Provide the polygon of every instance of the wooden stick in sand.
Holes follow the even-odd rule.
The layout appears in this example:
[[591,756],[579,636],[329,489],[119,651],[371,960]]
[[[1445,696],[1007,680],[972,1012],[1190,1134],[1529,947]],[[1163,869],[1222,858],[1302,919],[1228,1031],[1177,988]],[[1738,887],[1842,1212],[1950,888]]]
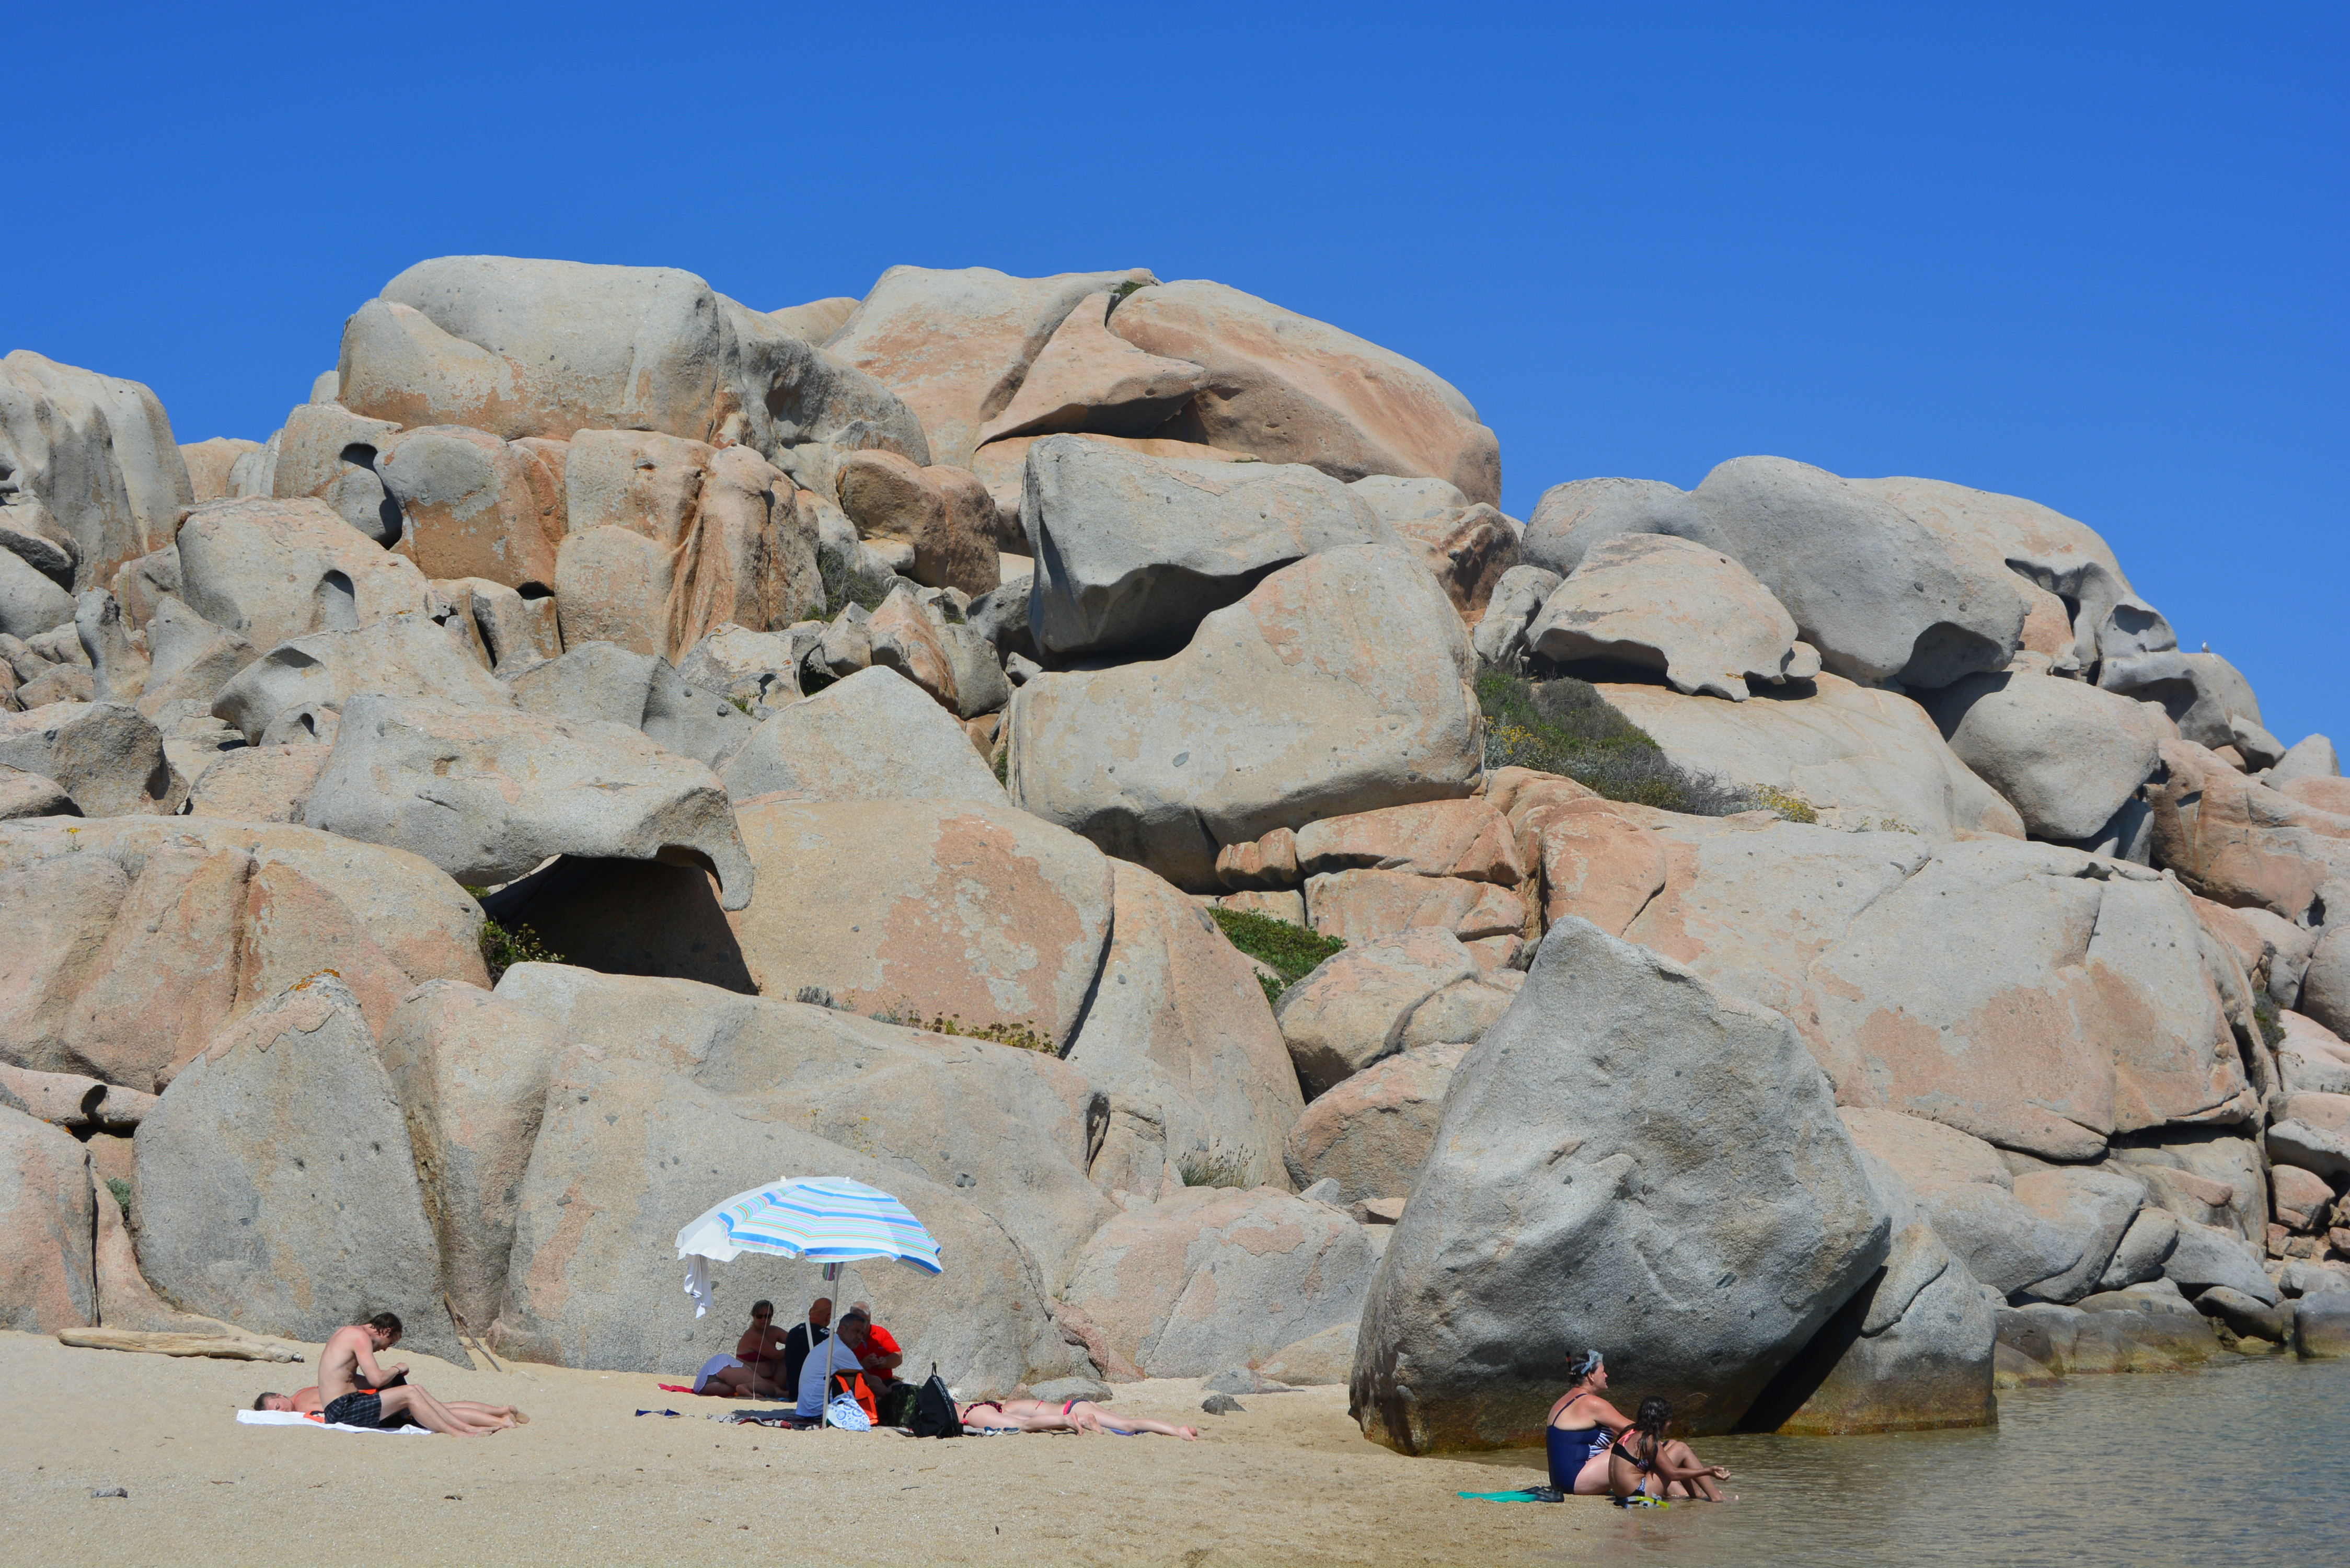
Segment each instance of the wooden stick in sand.
[[509,1370],[499,1366],[478,1336],[472,1333],[462,1314],[458,1314],[445,1291],[442,1296],[442,1303],[462,1345],[486,1361],[493,1371],[503,1374]]
[[144,1332],[98,1327],[60,1331],[55,1337],[68,1346],[166,1355],[283,1363],[301,1363],[305,1356],[284,1346],[233,1337],[184,1333]]

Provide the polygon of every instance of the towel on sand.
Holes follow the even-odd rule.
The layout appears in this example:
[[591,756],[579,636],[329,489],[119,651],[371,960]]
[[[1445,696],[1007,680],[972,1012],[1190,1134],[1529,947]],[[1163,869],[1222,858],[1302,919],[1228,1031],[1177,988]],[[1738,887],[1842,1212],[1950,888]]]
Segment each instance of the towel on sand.
[[241,1409],[234,1412],[238,1424],[300,1427],[347,1433],[393,1435],[434,1435],[426,1428],[411,1426],[390,1428],[369,1428],[345,1424],[328,1424],[318,1417],[287,1411],[261,1411]]

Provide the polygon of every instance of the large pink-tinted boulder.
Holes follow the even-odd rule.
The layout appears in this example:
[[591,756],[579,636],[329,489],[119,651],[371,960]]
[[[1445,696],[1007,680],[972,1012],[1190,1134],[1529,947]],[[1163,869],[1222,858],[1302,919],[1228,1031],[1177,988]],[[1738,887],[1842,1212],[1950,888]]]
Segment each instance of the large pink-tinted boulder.
[[1470,950],[1449,929],[1422,927],[1378,940],[1355,944],[1331,958],[1284,992],[1274,1010],[1307,1099],[1312,1099],[1378,1061],[1402,1049],[1411,1019],[1421,1006],[1456,984],[1479,981],[1480,969]]
[[1109,319],[1110,331],[1150,354],[1199,365],[1207,380],[1171,432],[1277,462],[1306,462],[1347,482],[1376,474],[1436,477],[1455,484],[1471,502],[1499,504],[1501,472],[1498,441],[1461,392],[1425,368],[1357,337],[1225,286],[1203,280],[1186,280],[1142,289],[1123,301]]
[[635,431],[585,431],[573,437],[565,466],[568,530],[556,551],[554,580],[565,647],[599,639],[677,662],[704,637],[730,623],[759,631],[787,625],[823,605],[812,523],[793,502],[793,483],[751,451]]
[[1010,404],[983,427],[978,439],[983,444],[1008,436],[1087,431],[1144,438],[1171,417],[1207,379],[1200,366],[1150,354],[1113,335],[1106,324],[1118,296],[1102,292],[1088,295],[1070,312],[1038,355]]
[[953,587],[975,597],[996,588],[1002,580],[997,551],[995,503],[983,483],[967,469],[941,464],[924,468],[892,452],[851,452],[840,463],[837,483],[839,504],[864,538],[900,541],[913,550],[909,574],[914,582],[935,587]]
[[1666,880],[1621,935],[1690,966],[1715,982],[1788,1015],[1802,1029],[1811,1015],[1807,977],[1810,964],[1842,937],[1858,914],[1927,863],[1932,851],[1925,839],[1908,834],[1849,833],[1788,823],[1758,812],[1724,818],[1699,818],[1619,804],[1610,809],[1665,841]]
[[383,1022],[419,982],[436,978],[486,981],[478,940],[483,912],[457,884],[418,857],[299,827],[192,818],[88,821],[47,818],[0,825],[0,916],[14,939],[0,948],[0,1058],[38,1070],[78,1072],[140,1090],[154,1090],[225,1025],[297,981],[335,970],[371,1020]]
[[1446,1088],[1470,1044],[1455,1042],[1428,1044],[1388,1057],[1342,1081],[1308,1106],[1288,1134],[1284,1156],[1291,1181],[1301,1190],[1326,1178],[1339,1182],[1339,1204],[1407,1196],[1433,1143]]
[[1527,917],[1524,902],[1514,890],[1490,883],[1391,871],[1356,869],[1309,877],[1305,888],[1309,922],[1318,933],[1354,943],[1394,935],[1419,926],[1446,929],[1465,940],[1522,932]]
[[1540,869],[1544,924],[1572,916],[1587,919],[1613,935],[1621,935],[1664,887],[1668,877],[1668,842],[1596,799],[1574,800],[1532,808],[1520,817],[1522,836],[1532,839],[1533,858]]
[[[2262,906],[2290,920],[2298,920],[2350,867],[2350,817],[2253,782],[2209,750],[2183,740],[2163,740],[2158,748],[2168,776],[2146,792],[2153,809],[2153,849],[2158,859],[2196,889],[2222,904]],[[2350,888],[2339,888],[2340,898],[2350,900]]]
[[[2088,1158],[2112,1135],[2176,1122],[2237,1122],[2258,1112],[2206,946],[2211,946],[2182,890],[2151,874],[2095,876],[2073,850],[1981,842],[1949,846],[1901,887],[1870,906],[1838,943],[1813,962],[1809,975],[1821,1054],[1846,1103],[1915,1110],[2002,1144],[2054,1158]],[[1954,929],[1968,932],[1966,943],[1939,964],[1918,961]]]
[[1090,1171],[1098,1187],[1156,1193],[1171,1168],[1215,1168],[1254,1186],[1281,1179],[1283,1140],[1303,1105],[1296,1072],[1252,966],[1195,901],[1144,867],[1113,859],[1114,898],[1109,945],[1082,1026],[1067,1050],[1067,1060],[1109,1094],[1110,1127]]
[[1091,294],[1156,281],[1147,270],[1070,274],[1020,279],[989,268],[936,269],[900,265],[889,268],[845,324],[826,341],[826,355],[876,378],[920,418],[934,462],[968,467],[985,425],[1008,408],[1062,322]]
[[1702,820],[1627,806],[1617,808],[1670,841],[1668,882],[1624,934],[1788,1015],[1835,1082],[1840,1103],[1928,1116],[2004,1146],[2070,1160],[2093,1157],[2113,1135],[2177,1123],[2230,1125],[2251,1114],[2258,1100],[2245,1078],[2236,1030],[2248,1026],[2251,997],[2233,952],[2205,932],[2185,891],[2145,868],[2048,846],[1986,839],[1935,848],[1912,834],[1847,834],[1753,815]]
[[46,1334],[96,1322],[99,1306],[93,1266],[94,1211],[88,1154],[71,1134],[0,1102],[0,1328]]
[[1308,1335],[1357,1318],[1378,1260],[1361,1228],[1345,1210],[1271,1189],[1181,1188],[1153,1201],[1133,1199],[1087,1242],[1064,1295],[1104,1333],[1108,1344],[1149,1376],[1201,1376],[1265,1356]]
[[912,1023],[948,1017],[965,1028],[1028,1031],[1045,1049],[1062,1050],[1069,1042],[1099,966],[1111,925],[1112,879],[1109,860],[1085,839],[1008,806],[961,802],[884,801],[752,801],[737,808],[743,841],[766,893],[727,918],[760,993],[788,998],[811,986],[858,1012],[895,1012]]
[[1295,868],[1307,875],[1358,867],[1493,883],[1514,888],[1526,878],[1508,822],[1487,800],[1472,797],[1465,800],[1429,802],[1325,819],[1309,824],[1295,835]]
[[529,585],[551,590],[556,579],[556,550],[567,529],[564,461],[567,442],[541,441],[511,443],[487,432],[458,425],[439,425],[404,431],[387,442],[376,465],[384,488],[400,505],[403,525],[398,547],[432,580],[478,577],[515,589]]

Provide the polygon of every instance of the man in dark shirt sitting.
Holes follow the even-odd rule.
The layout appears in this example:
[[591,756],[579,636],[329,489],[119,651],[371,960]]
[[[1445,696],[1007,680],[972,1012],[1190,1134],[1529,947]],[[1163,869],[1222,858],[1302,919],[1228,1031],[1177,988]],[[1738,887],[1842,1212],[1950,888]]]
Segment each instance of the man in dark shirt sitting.
[[[802,1367],[813,1345],[823,1344],[827,1337],[834,1304],[829,1298],[818,1297],[811,1303],[806,1321],[794,1325],[784,1338],[784,1372],[782,1386],[786,1391],[797,1388]],[[811,1324],[814,1330],[813,1339],[810,1334]]]

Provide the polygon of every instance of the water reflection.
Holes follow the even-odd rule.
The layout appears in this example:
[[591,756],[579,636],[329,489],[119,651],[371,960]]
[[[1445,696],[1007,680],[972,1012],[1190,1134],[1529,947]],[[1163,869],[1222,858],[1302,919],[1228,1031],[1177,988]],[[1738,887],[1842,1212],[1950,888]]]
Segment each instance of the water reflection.
[[2350,1362],[2230,1360],[2193,1375],[2081,1377],[2055,1388],[2002,1394],[1999,1430],[1861,1438],[1712,1438],[1696,1443],[1701,1456],[1731,1469],[1741,1503],[1624,1513],[1586,1501],[1556,1505],[1575,1511],[1573,1541],[1555,1560],[1579,1563],[1596,1556],[1695,1565],[2061,1564],[2064,1568],[2222,1563],[2234,1568],[2350,1563]]

